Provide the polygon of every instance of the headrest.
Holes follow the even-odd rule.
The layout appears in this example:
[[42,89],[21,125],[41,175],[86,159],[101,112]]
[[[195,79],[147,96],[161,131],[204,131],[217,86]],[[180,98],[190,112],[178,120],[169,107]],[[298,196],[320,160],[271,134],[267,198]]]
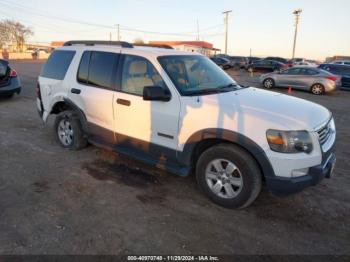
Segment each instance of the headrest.
[[129,70],[129,74],[132,75],[139,75],[146,74],[147,70],[147,65],[146,61],[134,61],[130,63]]

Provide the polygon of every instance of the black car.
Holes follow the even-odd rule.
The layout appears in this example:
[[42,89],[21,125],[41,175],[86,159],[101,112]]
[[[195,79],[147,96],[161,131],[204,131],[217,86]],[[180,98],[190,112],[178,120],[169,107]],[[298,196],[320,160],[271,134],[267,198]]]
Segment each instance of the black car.
[[16,71],[10,68],[7,61],[5,60],[0,59],[0,96],[3,97],[12,97],[15,93],[19,94],[21,90],[21,87],[19,78],[17,75]]
[[247,64],[251,64],[258,61],[262,60],[262,58],[256,57],[248,57],[248,59],[249,63]]
[[331,64],[321,64],[319,67],[319,68],[327,71],[335,75],[338,75],[342,77],[341,82],[342,89],[350,89],[350,66],[345,65]]
[[231,68],[232,67],[230,61],[227,59],[220,57],[211,57],[210,59],[219,66],[223,69],[226,70]]
[[247,66],[247,70],[250,71],[257,71],[261,70],[268,71],[278,71],[289,68],[288,67],[288,65],[281,63],[277,61],[269,60],[264,60],[266,59],[254,62]]

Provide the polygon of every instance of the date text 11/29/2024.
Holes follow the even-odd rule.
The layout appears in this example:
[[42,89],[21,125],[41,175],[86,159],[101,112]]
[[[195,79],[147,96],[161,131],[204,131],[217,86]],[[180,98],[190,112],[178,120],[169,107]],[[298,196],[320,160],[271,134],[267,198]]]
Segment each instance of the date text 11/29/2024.
[[127,259],[129,261],[220,261],[220,258],[216,256],[209,256],[203,255],[205,256],[128,256]]

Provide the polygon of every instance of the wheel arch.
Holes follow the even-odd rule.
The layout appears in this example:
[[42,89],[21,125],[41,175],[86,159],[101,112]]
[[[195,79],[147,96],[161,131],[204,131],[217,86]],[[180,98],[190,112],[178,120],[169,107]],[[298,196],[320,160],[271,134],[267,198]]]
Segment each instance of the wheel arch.
[[211,147],[219,144],[226,143],[233,144],[238,146],[244,150],[254,158],[258,164],[262,172],[264,178],[269,177],[275,176],[273,169],[265,153],[262,148],[253,141],[247,137],[239,133],[230,130],[222,129],[205,129],[197,132],[192,135],[187,141],[182,152],[178,157],[179,162],[184,165],[189,166],[193,169],[195,168],[195,164],[202,153],[206,150]]
[[67,98],[63,98],[63,100],[60,100],[55,103],[52,107],[50,114],[54,114],[56,115],[62,112],[67,110],[71,110],[75,112],[77,115],[81,124],[83,130],[85,134],[88,133],[88,128],[87,119],[84,113],[74,102]]

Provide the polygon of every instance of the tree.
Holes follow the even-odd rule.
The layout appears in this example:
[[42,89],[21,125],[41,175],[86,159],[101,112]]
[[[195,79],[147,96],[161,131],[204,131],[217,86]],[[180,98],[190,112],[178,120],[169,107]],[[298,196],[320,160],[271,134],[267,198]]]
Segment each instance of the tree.
[[138,44],[142,45],[146,43],[142,40],[144,39],[138,38],[137,38],[134,40],[134,44]]
[[19,22],[7,19],[5,20],[0,21],[0,47],[1,47],[5,44],[9,43],[13,43],[16,45],[16,49],[20,51],[23,51],[23,46],[28,37],[34,34],[32,30]]

